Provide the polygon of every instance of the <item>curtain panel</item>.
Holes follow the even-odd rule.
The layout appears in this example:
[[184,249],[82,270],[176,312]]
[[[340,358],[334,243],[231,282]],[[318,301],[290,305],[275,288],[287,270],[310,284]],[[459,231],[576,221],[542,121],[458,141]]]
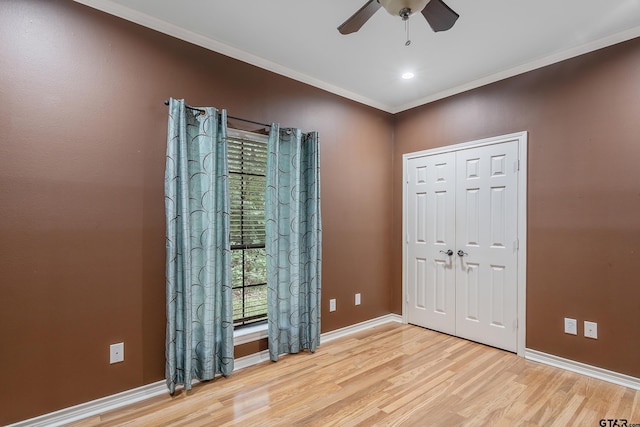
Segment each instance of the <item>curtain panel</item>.
[[277,361],[280,354],[295,353],[306,349],[314,352],[320,340],[320,316],[322,240],[320,194],[319,140],[316,132],[304,133],[297,129],[281,129],[273,123],[268,142],[266,208],[266,229],[268,329],[270,360]]
[[196,111],[185,106],[184,100],[170,99],[169,110],[165,180],[166,244],[166,307],[167,319],[166,342],[166,381],[170,392],[174,393],[176,386],[182,384],[188,391],[193,380],[211,380],[216,374],[229,375],[233,370],[233,338],[230,241],[229,236],[229,205],[226,133],[226,111],[213,108],[201,108],[205,112]]

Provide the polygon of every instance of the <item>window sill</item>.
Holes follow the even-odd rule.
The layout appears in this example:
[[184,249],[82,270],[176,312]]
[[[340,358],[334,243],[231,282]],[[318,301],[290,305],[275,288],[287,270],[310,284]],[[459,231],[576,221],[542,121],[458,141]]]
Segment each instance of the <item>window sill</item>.
[[268,337],[268,325],[266,323],[258,325],[245,327],[234,331],[234,346],[256,341],[263,339]]

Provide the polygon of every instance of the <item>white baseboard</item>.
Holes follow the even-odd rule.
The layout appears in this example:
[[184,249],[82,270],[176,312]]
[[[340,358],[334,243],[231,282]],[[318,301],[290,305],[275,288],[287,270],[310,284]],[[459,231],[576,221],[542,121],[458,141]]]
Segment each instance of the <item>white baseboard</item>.
[[526,359],[574,372],[584,375],[637,390],[640,390],[640,378],[630,376],[572,360],[530,349],[525,349],[525,356]]
[[241,369],[252,366],[259,363],[265,362],[270,360],[269,352],[268,350],[264,350],[260,352],[253,354],[238,358],[234,360],[234,372]]
[[[57,427],[74,422],[163,394],[168,393],[165,379],[147,385],[81,404],[12,424],[5,427]],[[394,314],[390,314],[374,319],[322,334],[320,342],[325,342],[389,322],[402,322],[402,317]],[[269,352],[265,351],[243,357],[234,360],[235,371],[269,360]],[[255,331],[262,339],[264,331]],[[240,342],[246,342],[244,337]]]
[[339,338],[377,326],[391,322],[395,322],[402,323],[402,316],[395,314],[389,314],[383,316],[352,325],[321,334],[321,338],[320,342],[323,343]]
[[77,405],[10,425],[6,427],[57,427],[67,424],[137,402],[169,392],[167,390],[166,380],[156,382],[109,396]]

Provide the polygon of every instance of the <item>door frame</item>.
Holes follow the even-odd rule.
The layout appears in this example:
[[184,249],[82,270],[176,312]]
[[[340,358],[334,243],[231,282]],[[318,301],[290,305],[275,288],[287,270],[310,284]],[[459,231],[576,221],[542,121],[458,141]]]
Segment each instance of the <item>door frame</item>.
[[403,183],[402,228],[403,243],[402,248],[402,317],[403,323],[407,323],[406,307],[408,303],[407,296],[407,274],[408,262],[407,245],[408,239],[407,216],[407,205],[408,201],[407,186],[408,178],[407,161],[410,159],[466,149],[516,141],[518,146],[518,166],[519,172],[517,182],[518,197],[517,202],[517,239],[518,243],[517,264],[517,356],[525,357],[526,341],[526,276],[527,224],[527,155],[528,135],[527,131],[514,133],[415,152],[403,154]]

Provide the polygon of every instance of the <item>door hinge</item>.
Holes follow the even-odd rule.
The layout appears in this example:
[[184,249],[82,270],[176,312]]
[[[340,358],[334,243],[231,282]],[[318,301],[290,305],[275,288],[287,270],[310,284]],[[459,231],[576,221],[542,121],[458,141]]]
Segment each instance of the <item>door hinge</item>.
[[517,160],[516,163],[516,171],[519,171],[520,169],[520,160]]

